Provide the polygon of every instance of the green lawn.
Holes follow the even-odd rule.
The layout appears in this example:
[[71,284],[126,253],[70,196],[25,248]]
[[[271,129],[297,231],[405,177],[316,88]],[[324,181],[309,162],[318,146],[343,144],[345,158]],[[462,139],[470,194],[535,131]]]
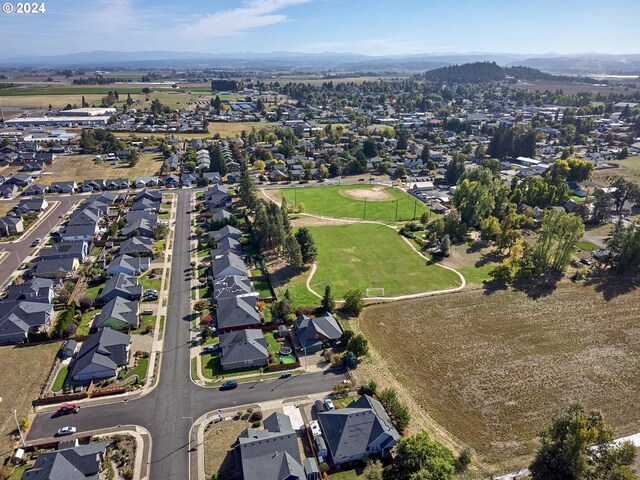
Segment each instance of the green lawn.
[[210,353],[201,354],[202,373],[205,378],[210,379],[233,378],[233,377],[241,374],[256,373],[260,373],[260,367],[252,367],[233,370],[227,372],[223,372],[218,355]]
[[98,310],[88,311],[84,314],[80,323],[76,331],[76,335],[80,336],[89,335],[90,331],[89,323],[93,318],[96,315],[100,312],[99,308]]
[[495,264],[490,263],[477,267],[473,266],[461,267],[456,270],[463,275],[467,283],[476,284],[481,284],[485,281],[490,281],[491,279],[489,273],[495,268]]
[[139,315],[140,323],[138,328],[130,333],[139,334],[146,332],[147,326],[155,327],[155,323],[156,315],[152,313],[152,315]]
[[[343,186],[311,187],[302,188],[296,187],[273,191],[270,195],[286,199],[292,204],[304,204],[304,212],[336,217],[385,221],[391,222],[417,219],[429,209],[423,203],[400,190],[387,187],[364,185],[345,185]],[[384,195],[387,199],[375,200],[366,200],[349,195],[349,191],[359,195],[365,194],[364,190],[372,190],[383,188],[378,194]]]
[[146,378],[148,366],[149,358],[139,358],[136,367],[129,370],[125,373],[123,369],[119,375],[119,379],[126,379],[132,376],[137,374],[139,381],[141,381]]
[[104,283],[101,283],[91,287],[86,288],[85,295],[90,298],[94,300],[96,299],[102,290],[104,286]]
[[61,391],[64,385],[68,372],[68,366],[63,366],[58,373],[54,382],[52,389],[53,392],[57,392]]
[[578,249],[589,252],[599,250],[600,248],[599,246],[587,241],[578,241],[576,245]]
[[25,465],[15,467],[10,478],[10,480],[21,480],[25,471],[31,469],[32,465],[27,464]]
[[[336,473],[329,476],[329,480],[357,480],[363,478],[361,474],[358,474],[358,472],[355,468],[351,470]],[[363,469],[357,469],[362,472]]]
[[170,212],[168,211],[162,211],[158,214],[158,218],[163,219],[169,219],[170,217]]
[[277,352],[281,349],[282,344],[276,340],[277,331],[273,332],[265,332],[264,336],[267,341],[267,347],[269,354],[273,354],[270,361],[274,364],[280,364],[280,358]]
[[259,299],[269,298],[272,296],[268,279],[258,279],[252,281],[255,289],[259,294]]
[[[394,296],[432,291],[455,287],[461,284],[456,274],[437,265],[428,265],[394,230],[381,225],[361,223],[357,224],[333,226],[308,227],[318,247],[317,270],[310,284],[315,291],[322,295],[326,285],[331,285],[333,294],[336,299],[342,299],[347,291],[354,288],[385,288],[385,296]],[[308,271],[290,280],[287,284],[279,288],[283,291],[288,287],[295,306],[310,306],[319,304],[319,299],[306,292],[305,283]]]
[[151,279],[148,274],[141,276],[139,282],[145,290],[148,289],[154,289],[160,292],[162,279],[161,275],[157,275],[156,278]]

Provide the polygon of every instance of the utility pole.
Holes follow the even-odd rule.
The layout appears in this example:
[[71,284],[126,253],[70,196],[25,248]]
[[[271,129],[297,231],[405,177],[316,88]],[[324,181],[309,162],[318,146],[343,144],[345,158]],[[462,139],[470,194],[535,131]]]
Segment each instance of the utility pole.
[[14,410],[13,412],[16,423],[20,436],[22,442],[22,446],[25,447],[25,442],[22,430],[20,427],[17,417],[17,410]]

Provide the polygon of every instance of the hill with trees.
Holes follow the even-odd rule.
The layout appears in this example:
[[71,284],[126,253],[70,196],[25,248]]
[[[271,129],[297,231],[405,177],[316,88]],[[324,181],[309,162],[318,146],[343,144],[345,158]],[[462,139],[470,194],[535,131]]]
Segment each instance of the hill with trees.
[[425,72],[421,77],[425,80],[431,82],[462,83],[482,83],[505,80],[509,77],[519,80],[533,81],[537,80],[554,81],[568,81],[577,82],[590,81],[595,82],[595,80],[584,77],[562,76],[549,74],[533,68],[522,66],[502,67],[494,62],[476,62],[464,64],[448,66]]

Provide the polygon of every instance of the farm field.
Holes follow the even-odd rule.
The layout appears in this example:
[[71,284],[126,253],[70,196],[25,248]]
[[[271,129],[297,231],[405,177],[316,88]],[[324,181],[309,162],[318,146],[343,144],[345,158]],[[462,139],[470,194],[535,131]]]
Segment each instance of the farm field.
[[[46,380],[56,355],[60,347],[58,342],[20,348],[9,346],[0,347],[0,362],[3,367],[0,373],[0,384],[2,388],[0,408],[0,459],[4,459],[12,453],[13,444],[11,438],[11,434],[16,428],[13,410],[17,410],[18,419],[29,414],[31,406],[31,401],[39,395],[43,384]],[[16,372],[21,372],[17,376]]]
[[[426,261],[417,255],[393,229],[382,225],[361,223],[345,225],[308,227],[318,247],[317,269],[310,284],[311,288],[320,294],[324,293],[325,285],[331,285],[333,295],[337,299],[343,299],[346,292],[354,288],[385,288],[385,296],[393,296],[418,293],[457,287],[460,283],[459,278],[455,273],[435,265],[426,266]],[[281,288],[289,288],[295,306],[316,304],[320,301],[306,290],[305,282],[310,272],[306,271]]]
[[614,176],[620,176],[640,184],[640,155],[636,155],[623,160],[613,160],[606,162],[612,165],[616,165],[618,168],[609,169],[595,170],[591,180],[583,183],[588,187],[608,186],[608,178]]
[[273,198],[286,198],[290,204],[304,204],[304,212],[334,217],[373,220],[392,222],[419,219],[422,214],[428,210],[427,206],[400,190],[379,185],[345,185],[341,186],[303,187],[288,188],[270,191],[269,195]]
[[600,409],[618,437],[640,431],[637,403],[640,379],[637,374],[640,363],[640,338],[637,321],[640,292],[626,289],[627,293],[618,295],[625,287],[623,283],[592,286],[563,282],[552,295],[533,300],[521,292],[472,290],[449,295],[372,306],[365,309],[359,323],[375,351],[381,355],[402,384],[406,386],[418,402],[441,426],[477,450],[480,460],[497,471],[505,472],[526,466],[539,444],[536,436],[557,410],[579,400],[589,408]]
[[96,164],[94,155],[84,155],[61,157],[54,165],[37,180],[38,183],[51,183],[57,181],[81,181],[87,179],[104,179],[125,177],[131,179],[141,176],[157,174],[162,164],[162,157],[151,154],[142,154],[139,161],[135,167],[130,167],[120,166],[114,167],[107,163]]

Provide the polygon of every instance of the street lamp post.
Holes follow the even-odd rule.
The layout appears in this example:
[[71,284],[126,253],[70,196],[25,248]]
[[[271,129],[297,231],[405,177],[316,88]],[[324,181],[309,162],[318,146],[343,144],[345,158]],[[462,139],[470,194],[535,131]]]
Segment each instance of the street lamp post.
[[14,410],[13,412],[16,423],[20,436],[23,448],[24,447],[26,446],[25,443],[24,437],[17,418],[17,410]]

